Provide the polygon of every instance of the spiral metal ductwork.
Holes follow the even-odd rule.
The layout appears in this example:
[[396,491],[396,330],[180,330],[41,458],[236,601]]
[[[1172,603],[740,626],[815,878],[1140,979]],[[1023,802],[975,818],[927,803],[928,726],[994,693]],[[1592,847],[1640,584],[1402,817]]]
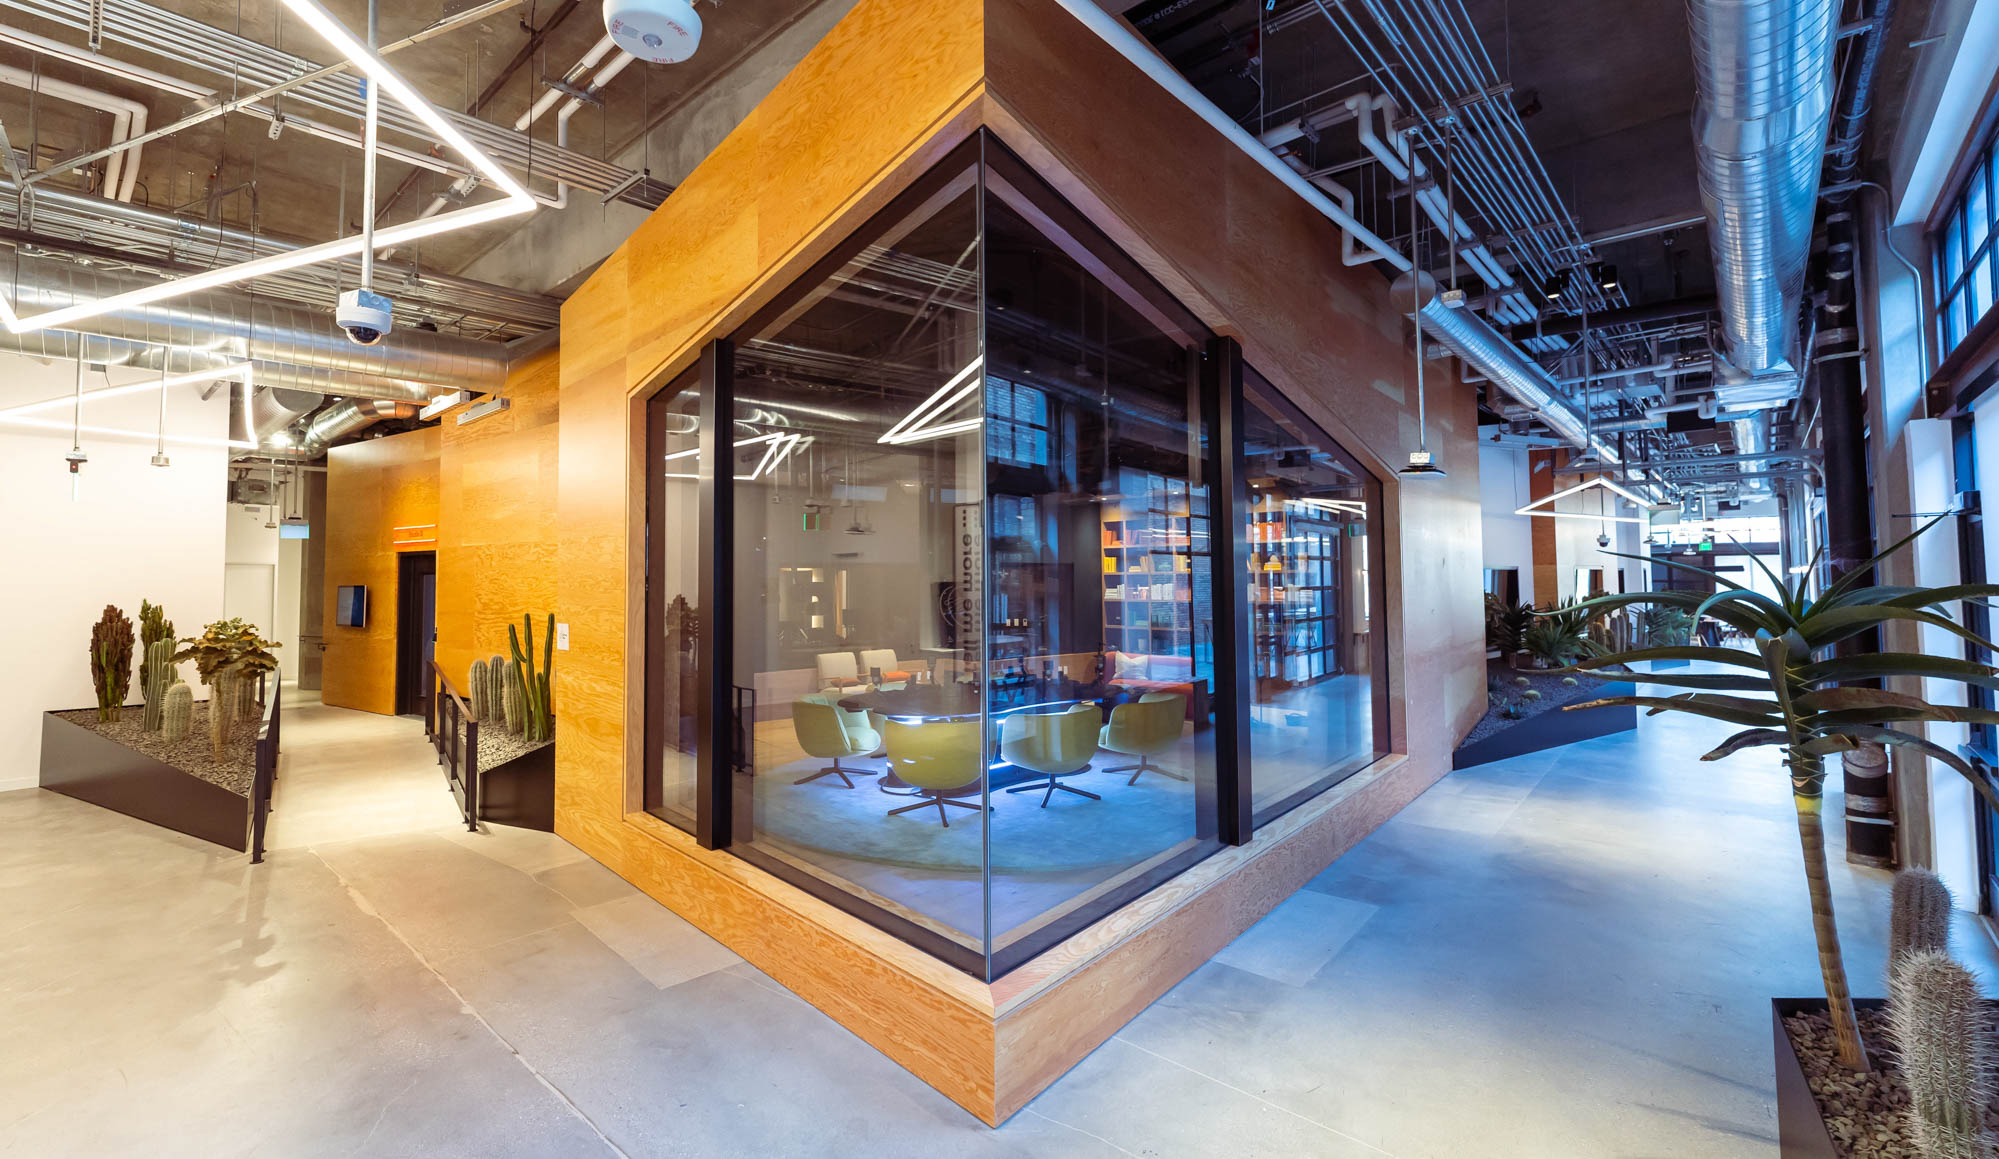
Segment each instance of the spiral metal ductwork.
[[[1693,124],[1700,189],[1707,218],[1728,360],[1735,380],[1799,376],[1798,321],[1834,88],[1832,64],[1840,14],[1837,0],[1689,0],[1689,11],[1697,87]],[[1725,405],[1728,400],[1727,382],[1717,382]]]
[[385,400],[345,400],[323,410],[311,420],[300,440],[299,455],[303,458],[315,458],[336,441],[385,419],[411,417],[415,412],[414,406]]
[[[374,346],[353,345],[324,314],[218,289],[112,312],[79,321],[75,333],[0,333],[0,350],[40,357],[76,357],[79,351],[89,360],[157,367],[162,346],[178,347],[175,369],[196,369],[210,355],[215,366],[250,360],[260,384],[322,394],[423,403],[435,396],[458,390],[494,392],[505,384],[507,363],[504,347],[428,331],[396,330]],[[21,257],[5,289],[19,314],[27,316],[157,284],[143,275],[88,268],[67,262]]]
[[249,425],[255,440],[261,444],[268,443],[272,436],[288,427],[301,416],[319,405],[324,399],[320,394],[283,388],[265,388],[257,391],[250,401]]

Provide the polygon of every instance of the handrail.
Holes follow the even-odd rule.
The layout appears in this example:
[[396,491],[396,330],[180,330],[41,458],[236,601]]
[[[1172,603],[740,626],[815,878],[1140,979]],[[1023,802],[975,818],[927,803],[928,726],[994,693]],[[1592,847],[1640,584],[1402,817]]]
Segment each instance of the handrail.
[[281,720],[281,679],[279,669],[259,676],[261,696],[265,704],[255,745],[254,772],[251,796],[251,863],[256,864],[263,861],[265,836],[274,787],[280,744]]
[[434,679],[426,715],[426,730],[437,752],[439,764],[444,768],[448,786],[459,804],[469,831],[478,832],[479,776],[477,757],[479,720],[441,665],[433,658],[430,665]]

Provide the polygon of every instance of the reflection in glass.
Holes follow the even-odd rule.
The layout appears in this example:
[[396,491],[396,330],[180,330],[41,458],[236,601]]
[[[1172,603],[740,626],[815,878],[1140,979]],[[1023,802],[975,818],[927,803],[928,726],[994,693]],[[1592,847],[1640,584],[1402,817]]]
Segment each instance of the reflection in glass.
[[859,236],[737,340],[734,386],[734,682],[738,714],[752,717],[754,742],[734,781],[733,849],[775,870],[865,904],[856,911],[949,957],[984,968],[985,933],[982,719],[974,684],[982,672],[981,593],[984,559],[977,169],[970,164],[941,176]]
[[993,949],[1000,966],[1153,881],[1214,847],[1210,500],[1192,334],[1163,330],[1156,309],[1078,236],[1003,180],[989,183],[985,212],[987,480],[991,532],[989,713],[999,730],[990,854]]
[[646,803],[649,809],[680,828],[694,831],[697,777],[696,703],[699,672],[696,648],[703,609],[698,606],[698,554],[690,548],[698,533],[698,375],[690,370],[648,401],[648,453],[654,464],[648,493],[648,620],[658,637],[648,655],[649,723],[646,742],[651,748]]
[[1251,714],[1252,797],[1256,824],[1262,824],[1371,762],[1378,756],[1370,615],[1369,534],[1378,521],[1379,502],[1364,470],[1253,374],[1246,375],[1245,474],[1249,482],[1247,586],[1250,600],[1253,695]]

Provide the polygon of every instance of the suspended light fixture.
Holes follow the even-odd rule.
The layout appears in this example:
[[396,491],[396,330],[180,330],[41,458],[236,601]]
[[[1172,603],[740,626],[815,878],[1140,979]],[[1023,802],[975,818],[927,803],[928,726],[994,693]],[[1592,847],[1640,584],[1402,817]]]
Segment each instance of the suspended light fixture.
[[1427,447],[1427,424],[1424,370],[1425,356],[1421,308],[1428,288],[1422,283],[1430,277],[1423,270],[1420,245],[1421,231],[1415,205],[1415,184],[1412,178],[1410,185],[1410,218],[1412,229],[1411,246],[1412,268],[1404,277],[1408,279],[1415,340],[1415,371],[1419,432],[1419,448],[1409,454],[1408,463],[1397,471],[1403,479],[1443,478],[1447,473],[1434,460]]
[[1558,303],[1562,301],[1567,287],[1567,271],[1563,270],[1550,275],[1542,284],[1542,294],[1551,303]]
[[1619,283],[1616,266],[1604,263],[1597,263],[1594,267],[1595,278],[1598,286],[1607,294],[1614,292],[1618,289]]
[[80,490],[80,467],[89,460],[87,455],[80,448],[81,414],[83,395],[82,379],[83,371],[83,336],[79,336],[78,357],[75,366],[74,388],[73,443],[71,451],[66,454],[65,459],[72,478],[72,502],[78,501]]
[[395,247],[424,238],[529,212],[536,208],[535,197],[488,154],[476,146],[450,121],[315,0],[279,0],[285,7],[366,75],[369,95],[378,87],[432,132],[447,148],[464,158],[478,175],[504,194],[502,198],[373,231],[372,240],[360,234],[211,269],[100,299],[75,304],[23,318],[0,296],[0,321],[13,334],[67,327],[78,321],[137,306],[184,297],[197,292],[323,262]]

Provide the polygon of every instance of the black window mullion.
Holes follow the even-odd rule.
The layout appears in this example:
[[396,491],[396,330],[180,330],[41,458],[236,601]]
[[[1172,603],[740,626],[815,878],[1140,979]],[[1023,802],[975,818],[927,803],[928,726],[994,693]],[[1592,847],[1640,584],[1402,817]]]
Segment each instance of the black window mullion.
[[1254,836],[1253,788],[1250,755],[1250,712],[1253,696],[1250,595],[1245,579],[1250,553],[1248,534],[1249,491],[1243,445],[1245,420],[1241,347],[1231,338],[1218,338],[1208,342],[1202,358],[1202,401],[1210,431],[1215,484],[1210,502],[1211,588],[1215,632],[1215,702],[1218,838],[1228,845],[1246,845]]
[[698,592],[704,622],[696,644],[698,683],[696,702],[697,789],[696,798],[696,838],[702,847],[712,849],[727,846],[732,829],[731,807],[734,769],[739,760],[733,690],[734,632],[733,568],[734,546],[733,343],[718,339],[703,349],[700,360],[698,487]]

